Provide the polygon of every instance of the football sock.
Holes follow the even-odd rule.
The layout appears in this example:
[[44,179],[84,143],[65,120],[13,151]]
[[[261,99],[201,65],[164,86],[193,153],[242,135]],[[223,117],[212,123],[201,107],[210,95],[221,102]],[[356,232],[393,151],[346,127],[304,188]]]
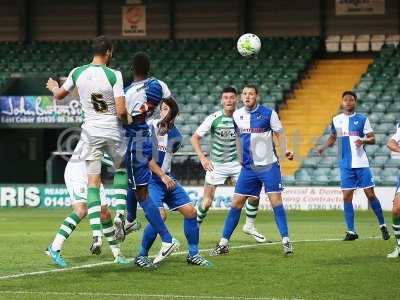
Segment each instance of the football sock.
[[354,225],[354,210],[352,202],[344,202],[344,214],[347,227],[347,230],[353,232],[355,232]]
[[392,226],[397,243],[397,244],[400,248],[400,216],[397,216],[393,215],[393,224]]
[[250,201],[246,201],[245,207],[246,215],[246,224],[251,225],[253,225],[258,212],[258,205],[255,205],[248,202]]
[[115,171],[114,178],[113,187],[115,200],[116,208],[116,215],[120,215],[125,216],[126,203],[128,184],[128,178],[127,173],[125,169],[118,169]]
[[99,188],[93,187],[89,187],[87,192],[88,212],[89,220],[92,231],[93,236],[102,236],[101,227],[100,217],[101,205]]
[[231,207],[225,220],[223,232],[223,238],[226,238],[224,239],[229,240],[239,221],[242,208],[237,208]]
[[148,256],[148,253],[157,236],[157,233],[150,224],[147,224],[147,225],[144,231],[142,239],[141,246],[139,253],[139,256]]
[[135,192],[134,190],[130,188],[127,193],[127,202],[126,200],[127,208],[127,221],[131,223],[136,219],[137,213],[137,201],[136,197]]
[[375,214],[378,220],[379,225],[383,225],[385,223],[384,218],[383,212],[382,209],[380,202],[377,198],[375,198],[371,201],[370,202],[370,206],[373,211]]
[[81,220],[78,215],[74,212],[72,212],[63,222],[60,227],[53,242],[51,247],[53,251],[60,251],[62,247],[65,240],[69,238],[69,237],[75,229]]
[[112,223],[111,219],[107,220],[103,220],[101,221],[103,233],[107,240],[114,257],[118,256],[120,253],[120,246],[119,242],[115,239],[115,230]]
[[143,201],[139,202],[144,211],[146,218],[151,225],[157,233],[159,233],[162,241],[164,242],[171,243],[172,241],[172,237],[167,228],[164,222],[161,217],[159,210],[155,205],[153,201],[149,198],[148,198]]
[[202,208],[202,204],[200,202],[197,207],[197,221],[198,223],[202,223],[204,219],[207,215],[208,209]]
[[279,205],[273,208],[275,220],[277,226],[280,234],[282,238],[287,237],[288,237],[288,228],[286,214],[284,207],[282,204]]
[[199,225],[196,219],[197,218],[185,218],[184,221],[184,232],[188,243],[189,255],[193,256],[199,253],[198,245],[199,243]]

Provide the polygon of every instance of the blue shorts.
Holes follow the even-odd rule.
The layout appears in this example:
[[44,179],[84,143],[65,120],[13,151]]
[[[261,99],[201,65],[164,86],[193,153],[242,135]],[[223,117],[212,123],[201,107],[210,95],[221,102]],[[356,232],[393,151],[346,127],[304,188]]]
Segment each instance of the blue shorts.
[[341,182],[341,190],[350,190],[359,188],[362,189],[373,187],[375,186],[372,174],[370,168],[366,167],[367,168],[340,168]]
[[176,210],[188,204],[191,204],[191,200],[187,193],[181,185],[178,182],[174,190],[168,191],[164,183],[157,179],[151,178],[149,185],[149,195],[152,200],[158,208],[164,208],[163,203],[167,204],[170,210]]
[[235,187],[235,194],[259,197],[263,184],[266,193],[279,193],[283,191],[282,179],[281,175],[280,166],[278,162],[276,162],[262,169],[251,169],[242,167],[240,174]]
[[149,163],[152,158],[152,149],[153,141],[151,136],[145,136],[143,137],[130,137],[129,140],[125,157],[125,162],[127,170],[129,183],[129,188],[136,189],[136,186],[147,185],[149,182],[152,174],[149,167]]

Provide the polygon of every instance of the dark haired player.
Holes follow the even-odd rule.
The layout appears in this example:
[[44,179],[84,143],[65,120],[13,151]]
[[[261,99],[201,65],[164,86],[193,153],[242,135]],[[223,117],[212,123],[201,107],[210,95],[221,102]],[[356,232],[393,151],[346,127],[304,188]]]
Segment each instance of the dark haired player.
[[279,139],[281,148],[289,160],[293,160],[293,153],[286,149],[286,142],[282,126],[277,113],[273,110],[257,103],[258,95],[257,87],[248,83],[243,89],[241,96],[244,106],[234,112],[233,116],[235,128],[237,135],[238,150],[239,156],[242,166],[239,177],[236,184],[233,200],[227,217],[226,217],[222,236],[216,247],[211,253],[213,255],[219,255],[229,253],[229,240],[239,221],[242,209],[248,196],[259,197],[263,185],[271,204],[278,229],[281,236],[283,249],[285,254],[290,254],[294,251],[289,237],[286,214],[282,201],[281,193],[283,189],[281,173],[279,161],[275,151],[273,136]]
[[[153,158],[150,162],[150,168],[152,172],[152,176],[149,183],[149,192],[151,200],[155,202],[160,211],[164,221],[167,216],[164,205],[165,203],[171,211],[178,211],[184,216],[183,227],[188,246],[188,254],[186,260],[188,264],[206,267],[213,265],[199,253],[199,226],[196,219],[196,210],[193,206],[187,193],[171,174],[171,163],[173,155],[180,148],[182,141],[182,136],[178,129],[174,126],[174,121],[179,111],[177,103],[171,98],[163,99],[160,106],[160,118],[165,120],[168,114],[170,120],[166,127],[166,132],[159,127],[160,120],[153,120],[151,124],[152,134],[154,143],[153,152]],[[150,268],[154,266],[148,257],[148,253],[158,234],[149,223],[145,228],[139,254],[135,260],[135,264],[143,268]]]
[[[125,210],[127,187],[127,177],[126,170],[121,165],[126,147],[124,143],[121,120],[126,120],[126,110],[122,76],[120,72],[107,67],[111,60],[113,52],[112,42],[105,36],[99,36],[93,40],[92,46],[93,58],[91,63],[73,69],[65,82],[60,88],[56,80],[49,78],[46,86],[53,94],[56,99],[63,99],[73,88],[77,87],[84,114],[84,118],[80,140],[82,144],[82,151],[77,159],[86,160],[86,169],[88,178],[87,201],[89,220],[93,235],[93,240],[90,250],[93,254],[100,254],[102,242],[102,231],[100,218],[101,206],[100,194],[101,172],[101,160],[106,152],[111,157],[116,168],[114,178],[114,193],[116,197],[116,216],[114,220],[117,239],[121,239],[121,235]],[[49,253],[55,258],[57,249],[49,249]],[[78,219],[74,213],[66,219],[66,225],[69,219]]]
[[[125,133],[129,140],[127,148],[125,161],[127,169],[129,181],[128,214],[128,222],[135,217],[137,200],[143,209],[147,219],[156,233],[160,235],[162,241],[162,245],[160,251],[154,260],[154,264],[160,262],[166,258],[178,248],[179,244],[171,235],[162,219],[158,208],[150,197],[148,189],[148,185],[151,178],[151,173],[149,163],[152,158],[153,142],[150,128],[146,121],[154,112],[155,109],[163,99],[170,97],[171,93],[165,83],[155,78],[149,77],[150,63],[148,56],[144,53],[138,53],[134,56],[132,65],[133,79],[133,83],[125,90],[126,98],[126,105],[128,116],[128,124],[125,128]],[[171,118],[170,113],[159,121],[159,130],[166,132]],[[125,224],[129,227],[129,223]]]
[[[233,118],[233,114],[236,109],[237,90],[232,87],[225,87],[221,94],[221,103],[224,108],[206,117],[206,118],[191,137],[193,147],[198,156],[203,167],[206,172],[203,199],[203,201],[197,205],[197,219],[200,225],[207,215],[208,211],[212,204],[217,187],[224,184],[229,178],[236,182],[240,174],[241,166],[238,160],[236,145],[236,133],[234,129]],[[266,238],[256,230],[255,224],[255,220],[258,210],[259,201],[258,197],[250,197],[246,204],[246,223],[243,228],[244,232],[254,237],[257,242],[265,242]],[[201,148],[201,140],[208,132],[210,135],[210,158],[206,157]]]
[[343,241],[350,241],[358,239],[354,224],[354,210],[352,202],[354,191],[359,188],[363,189],[368,201],[378,220],[383,239],[388,240],[390,236],[385,223],[381,205],[374,192],[374,186],[375,186],[368,159],[364,146],[375,144],[375,137],[368,118],[364,115],[355,112],[357,101],[357,95],[351,91],[345,91],[342,96],[342,105],[343,113],[334,117],[331,126],[331,135],[325,144],[316,150],[321,156],[325,149],[333,146],[337,138],[339,138],[339,163],[341,179],[341,187],[343,195],[344,207],[344,212],[347,228],[346,236]]

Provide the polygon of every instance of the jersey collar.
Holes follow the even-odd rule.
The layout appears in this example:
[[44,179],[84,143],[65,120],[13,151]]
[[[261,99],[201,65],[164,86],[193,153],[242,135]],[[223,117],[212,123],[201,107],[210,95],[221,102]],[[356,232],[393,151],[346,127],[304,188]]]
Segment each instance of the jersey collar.
[[356,114],[355,110],[353,113],[354,114],[348,115],[344,113],[343,114],[344,116],[350,118],[350,117],[354,117]]
[[251,113],[255,112],[259,107],[259,106],[258,102],[255,107],[254,109],[253,107],[253,109],[249,111],[250,110],[247,110],[246,106],[245,108],[246,112]]

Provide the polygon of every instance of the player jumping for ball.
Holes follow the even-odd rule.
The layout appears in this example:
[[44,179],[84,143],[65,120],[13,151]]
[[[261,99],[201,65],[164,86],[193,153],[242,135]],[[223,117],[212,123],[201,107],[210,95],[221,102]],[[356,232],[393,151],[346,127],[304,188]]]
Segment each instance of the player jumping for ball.
[[76,85],[84,114],[84,120],[82,126],[81,140],[83,147],[80,159],[86,161],[88,180],[87,199],[89,220],[93,236],[92,244],[89,250],[94,254],[99,253],[102,243],[102,234],[100,218],[101,206],[100,190],[101,176],[101,160],[106,152],[111,157],[116,168],[114,176],[114,194],[116,198],[116,215],[114,221],[117,239],[121,240],[124,235],[123,231],[127,189],[128,183],[126,169],[122,167],[122,163],[125,151],[124,138],[122,132],[122,121],[127,119],[122,76],[120,72],[107,67],[111,60],[113,53],[113,47],[111,42],[106,36],[99,36],[93,40],[92,46],[93,58],[91,63],[73,69],[69,74],[64,84],[60,87],[56,81],[49,77],[47,87],[53,94],[56,99],[62,99],[68,95]]
[[[160,250],[153,262],[158,263],[165,259],[179,247],[179,243],[172,237],[161,217],[159,209],[152,200],[148,190],[148,185],[152,174],[149,166],[152,156],[153,143],[150,128],[146,121],[152,114],[163,98],[171,97],[171,93],[165,83],[155,78],[149,77],[150,63],[148,56],[144,53],[138,53],[134,56],[132,65],[133,75],[133,81],[126,91],[126,101],[129,123],[125,128],[126,135],[129,139],[126,155],[126,162],[130,187],[135,193],[130,193],[129,202],[135,202],[128,205],[128,215],[132,213],[130,210],[136,210],[136,199],[144,211],[145,215],[155,232],[159,234],[162,241],[162,245]],[[162,119],[159,123],[160,130],[167,130],[167,125],[169,120]]]
[[[71,158],[67,163],[64,174],[65,183],[73,206],[73,212],[66,217],[60,226],[58,231],[52,243],[46,250],[46,254],[50,256],[57,265],[63,268],[68,267],[62,256],[61,252],[64,242],[68,239],[79,224],[86,216],[88,211],[87,202],[87,172],[85,162],[79,159],[80,152],[82,149],[82,142],[79,142],[77,145]],[[115,263],[123,265],[129,263],[121,253],[120,247],[120,243],[115,237],[115,231],[108,206],[109,204],[106,198],[105,191],[102,183],[100,186],[101,209],[100,218],[102,227],[102,231],[108,242],[114,258]]]

